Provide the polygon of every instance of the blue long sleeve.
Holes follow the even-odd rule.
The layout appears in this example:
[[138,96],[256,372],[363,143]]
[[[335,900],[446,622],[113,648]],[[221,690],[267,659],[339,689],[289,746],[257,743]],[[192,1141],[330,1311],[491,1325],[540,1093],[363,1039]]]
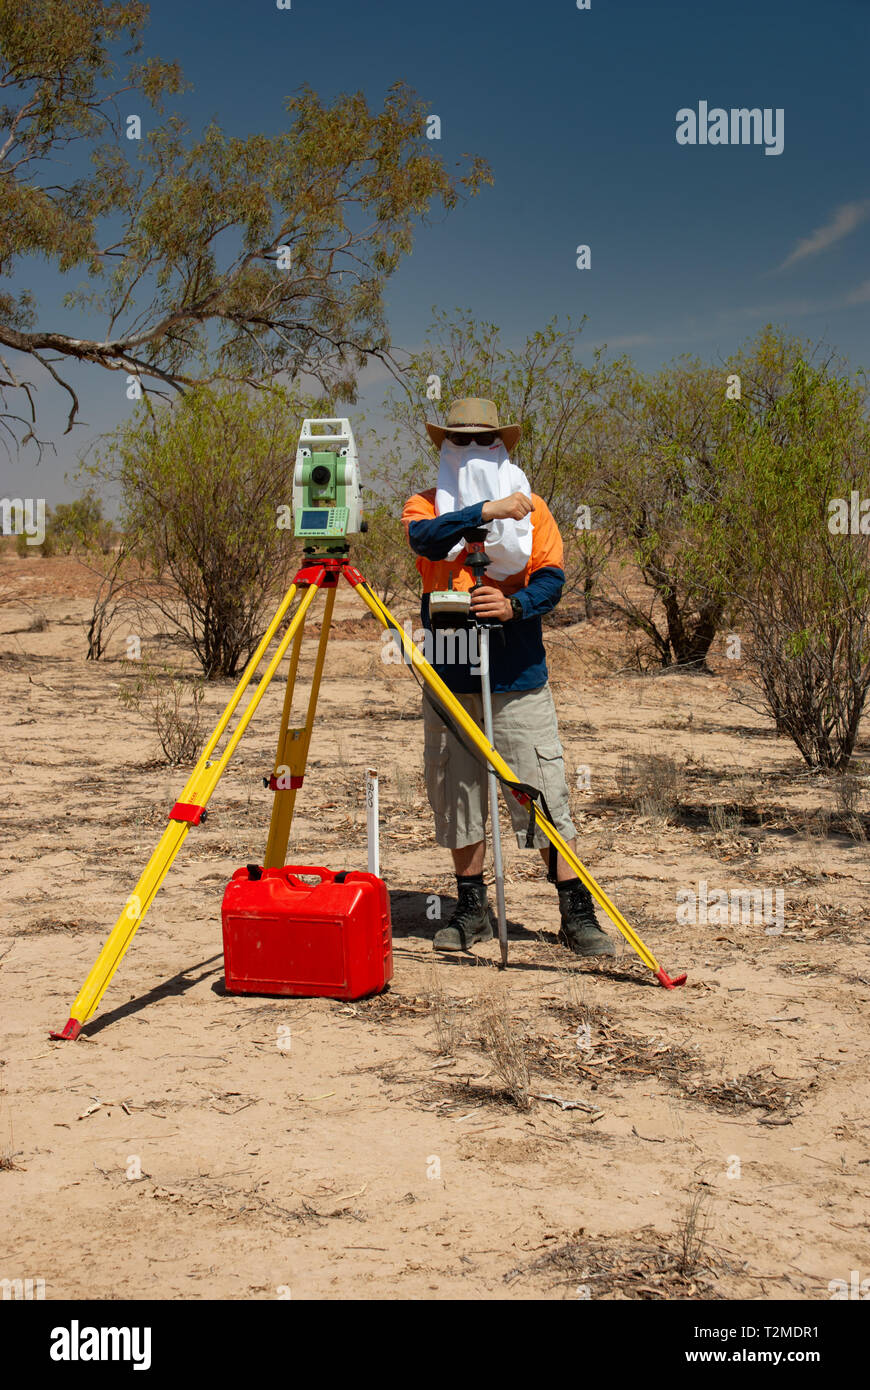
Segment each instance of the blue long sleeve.
[[408,529],[409,541],[414,552],[428,560],[437,561],[445,559],[455,544],[462,539],[463,532],[469,529],[482,526],[482,508],[484,503],[480,502],[450,513],[437,516],[431,520],[418,520],[410,523]]
[[559,603],[565,581],[565,574],[561,568],[547,566],[535,571],[531,576],[527,585],[515,595],[521,605],[524,618],[540,617],[549,612]]

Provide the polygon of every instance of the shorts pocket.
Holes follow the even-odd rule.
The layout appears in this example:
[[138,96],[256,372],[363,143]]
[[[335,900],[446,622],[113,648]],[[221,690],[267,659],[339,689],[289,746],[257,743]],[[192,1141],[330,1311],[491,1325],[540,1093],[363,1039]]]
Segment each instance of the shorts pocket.
[[446,738],[443,740],[438,736],[431,741],[427,739],[424,748],[424,770],[428,799],[436,820],[436,824],[443,822],[448,816],[448,772],[449,750],[446,744]]
[[535,753],[539,775],[539,786],[547,801],[552,816],[556,816],[565,804],[568,797],[565,779],[563,751],[559,742],[549,742],[535,746]]

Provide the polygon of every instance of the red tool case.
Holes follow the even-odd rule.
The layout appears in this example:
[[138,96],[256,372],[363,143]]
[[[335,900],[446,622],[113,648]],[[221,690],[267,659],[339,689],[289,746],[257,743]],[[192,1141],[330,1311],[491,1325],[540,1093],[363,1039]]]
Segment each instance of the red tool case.
[[[390,905],[386,886],[380,878],[367,872],[345,871],[337,873],[322,867],[294,866],[263,868],[251,865],[236,870],[224,893],[222,915],[226,989],[230,992],[357,999],[383,989],[393,974]],[[315,884],[304,882],[302,875],[319,878]]]

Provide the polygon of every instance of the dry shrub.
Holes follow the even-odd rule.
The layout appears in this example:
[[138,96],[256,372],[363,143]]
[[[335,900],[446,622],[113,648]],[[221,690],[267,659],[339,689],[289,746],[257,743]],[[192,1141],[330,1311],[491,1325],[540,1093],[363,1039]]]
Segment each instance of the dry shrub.
[[141,673],[131,687],[121,691],[119,697],[124,705],[137,711],[146,713],[151,719],[167,763],[173,765],[195,762],[202,744],[200,735],[203,682],[201,678],[190,680],[184,674],[165,665],[158,669],[143,660]]
[[643,815],[654,817],[669,817],[678,810],[682,788],[682,775],[673,758],[665,755],[629,753],[623,756],[616,774],[616,788],[619,799]]
[[742,818],[739,813],[729,814],[723,805],[719,804],[708,808],[708,823],[715,834],[721,835],[741,830]]
[[857,815],[860,807],[861,795],[863,790],[860,778],[852,773],[846,772],[836,778],[833,785],[835,805],[840,815],[849,818]]
[[16,1155],[11,1114],[6,1095],[5,1089],[0,1083],[0,1172],[17,1170],[21,1166],[16,1161]]
[[456,1001],[444,990],[435,967],[431,966],[429,972],[427,996],[432,1008],[432,1018],[438,1055],[451,1056],[455,1055],[460,1035],[460,1023]]
[[688,1204],[678,1234],[678,1269],[681,1274],[688,1277],[695,1275],[701,1266],[710,1220],[709,1206],[710,1195],[705,1188],[699,1187],[693,1195]]

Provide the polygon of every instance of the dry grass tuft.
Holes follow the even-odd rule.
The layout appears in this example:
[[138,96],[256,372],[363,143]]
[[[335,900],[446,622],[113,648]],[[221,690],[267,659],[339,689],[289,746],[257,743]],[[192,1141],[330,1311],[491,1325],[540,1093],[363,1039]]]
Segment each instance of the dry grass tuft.
[[690,1233],[687,1219],[679,1233],[676,1252],[651,1228],[630,1236],[625,1234],[597,1236],[588,1235],[581,1229],[530,1263],[511,1269],[502,1277],[510,1285],[521,1278],[543,1279],[549,1286],[566,1286],[574,1290],[574,1297],[596,1301],[601,1299],[644,1300],[717,1299],[711,1263],[699,1241],[707,1231],[699,1208],[695,1213]]
[[678,811],[683,787],[683,777],[673,758],[663,755],[630,753],[623,756],[616,774],[616,788],[618,799],[647,817],[668,819]]
[[437,1053],[442,1056],[454,1056],[459,1043],[461,1030],[460,1019],[456,1000],[445,991],[438,975],[437,968],[433,964],[429,969],[427,981],[428,988],[427,994],[432,1010],[432,1023],[434,1028]]
[[487,1053],[493,1069],[508,1097],[519,1110],[526,1111],[531,1108],[530,1079],[528,1056],[529,1046],[525,1030],[512,1016],[506,990],[502,987],[493,987],[482,993],[478,1006],[478,1018],[481,1034],[481,1042]]
[[680,1274],[687,1278],[693,1278],[702,1267],[710,1221],[709,1205],[710,1201],[710,1193],[703,1187],[699,1187],[689,1200],[678,1234],[678,1247],[677,1268]]

